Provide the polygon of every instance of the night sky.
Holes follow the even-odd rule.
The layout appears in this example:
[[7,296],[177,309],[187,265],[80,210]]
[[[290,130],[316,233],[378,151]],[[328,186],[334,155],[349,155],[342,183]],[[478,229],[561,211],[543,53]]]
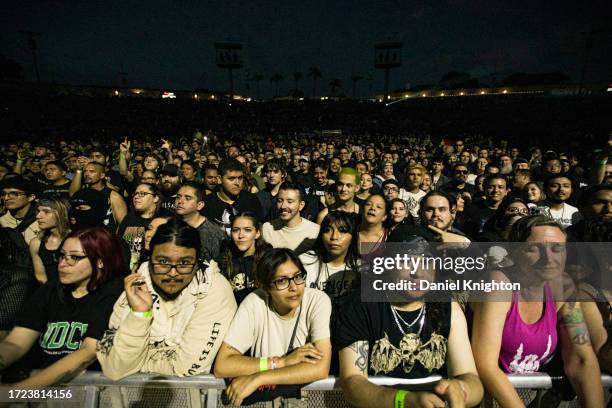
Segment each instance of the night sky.
[[[281,1],[155,0],[141,1],[34,1],[24,0],[7,6],[0,17],[1,53],[23,64],[26,79],[34,80],[32,57],[22,30],[40,32],[39,45],[41,80],[80,84],[117,85],[121,83],[120,70],[126,71],[128,86],[186,89],[227,89],[227,73],[215,66],[214,41],[233,41],[243,43],[245,68],[236,73],[236,88],[240,93],[246,90],[245,74],[261,73],[267,78],[261,82],[262,94],[269,95],[274,91],[269,79],[276,72],[286,76],[280,87],[283,94],[293,87],[292,71],[305,74],[299,85],[310,95],[313,81],[305,75],[311,65],[319,66],[324,76],[323,87],[334,77],[343,81],[344,93],[351,94],[351,75],[373,76],[373,90],[381,92],[383,73],[373,68],[374,44],[389,39],[404,41],[403,66],[392,71],[392,88],[437,82],[447,71],[465,71],[478,78],[494,74],[499,80],[509,73],[561,71],[578,83],[584,59],[586,31],[595,30],[586,82],[612,82],[612,42],[609,1],[483,1],[456,0],[436,1],[389,0]],[[368,90],[367,80],[359,82],[359,95],[365,95]]]

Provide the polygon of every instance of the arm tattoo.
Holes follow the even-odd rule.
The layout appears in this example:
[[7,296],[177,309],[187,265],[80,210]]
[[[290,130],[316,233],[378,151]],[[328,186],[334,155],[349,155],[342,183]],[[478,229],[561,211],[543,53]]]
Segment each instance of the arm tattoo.
[[94,356],[86,360],[81,363],[75,368],[64,373],[62,377],[56,382],[59,384],[65,383],[70,381],[78,375],[97,359],[94,353]]
[[366,341],[357,341],[350,345],[349,348],[354,351],[357,355],[354,363],[357,368],[359,368],[362,373],[367,374],[368,364],[369,343]]
[[574,307],[570,307],[570,311],[567,313],[559,316],[560,324],[566,328],[573,344],[578,345],[586,345],[590,344],[590,339],[588,329],[587,329],[582,310]]

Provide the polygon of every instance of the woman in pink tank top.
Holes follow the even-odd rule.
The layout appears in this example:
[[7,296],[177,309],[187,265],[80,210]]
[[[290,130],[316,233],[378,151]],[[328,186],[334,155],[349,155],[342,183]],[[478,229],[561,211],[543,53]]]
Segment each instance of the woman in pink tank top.
[[473,310],[472,345],[479,374],[488,393],[504,408],[520,407],[525,405],[507,377],[509,373],[521,374],[541,371],[557,350],[561,352],[564,370],[574,389],[583,407],[604,407],[603,391],[597,359],[591,347],[588,332],[579,303],[571,303],[560,300],[555,301],[551,288],[563,277],[565,271],[566,251],[565,247],[566,237],[564,230],[557,224],[544,216],[530,216],[517,221],[510,234],[509,241],[527,243],[511,255],[514,266],[506,273],[498,271],[492,273],[490,279],[521,283],[521,291],[491,293],[487,301],[469,304]]

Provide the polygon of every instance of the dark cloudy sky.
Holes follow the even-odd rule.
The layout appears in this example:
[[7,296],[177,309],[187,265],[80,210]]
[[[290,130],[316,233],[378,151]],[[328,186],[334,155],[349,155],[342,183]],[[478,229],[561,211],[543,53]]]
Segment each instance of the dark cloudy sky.
[[[227,87],[227,73],[215,67],[214,42],[230,40],[243,43],[245,67],[252,73],[262,73],[267,77],[261,84],[266,93],[273,92],[268,78],[277,72],[286,76],[280,87],[284,93],[293,85],[291,73],[297,70],[305,73],[312,64],[319,66],[327,83],[331,78],[339,78],[350,94],[350,75],[374,76],[374,91],[382,87],[382,72],[373,69],[373,45],[388,38],[403,41],[403,67],[392,71],[392,87],[436,82],[448,71],[466,71],[477,77],[500,73],[562,71],[578,82],[584,59],[586,31],[596,30],[587,73],[587,81],[612,82],[611,18],[609,0],[588,1],[506,0],[459,0],[429,1],[401,0],[284,0],[270,1],[174,0],[73,1],[53,0],[23,0],[4,4],[5,10],[0,17],[1,53],[22,63],[27,78],[34,79],[31,55],[20,29],[40,32],[39,45],[42,80],[86,84],[119,85],[121,68],[128,73],[128,85],[184,89],[205,88],[222,89]],[[237,89],[244,91],[246,69],[237,73]],[[311,79],[305,78],[301,81],[308,95],[311,88]],[[367,84],[364,80],[360,85],[360,94],[366,94]]]

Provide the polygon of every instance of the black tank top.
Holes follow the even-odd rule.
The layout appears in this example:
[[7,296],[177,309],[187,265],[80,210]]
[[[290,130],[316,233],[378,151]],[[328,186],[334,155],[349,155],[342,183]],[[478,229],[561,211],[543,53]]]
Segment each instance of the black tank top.
[[58,261],[57,257],[59,248],[55,250],[49,250],[46,246],[47,240],[45,239],[40,245],[39,249],[38,254],[45,268],[46,275],[49,281],[58,281],[58,273],[57,269],[58,265]]
[[107,206],[106,214],[103,220],[103,225],[108,229],[114,233],[117,229],[117,225],[114,217],[112,212],[111,199],[110,201],[111,194],[113,190],[108,187],[104,187],[101,191],[106,198],[108,207]]

